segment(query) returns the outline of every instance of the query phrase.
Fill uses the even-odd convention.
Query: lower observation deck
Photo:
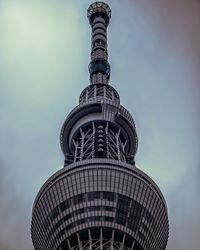
[[[146,174],[134,167],[128,164],[114,160],[98,159],[94,159],[75,163],[70,165],[66,168],[61,169],[50,178],[41,189],[36,198],[33,208],[32,226],[31,227],[33,241],[35,249],[40,250],[57,250],[80,249],[85,250],[102,249],[157,250],[165,249],[168,237],[168,229],[167,208],[163,197],[160,191],[156,185]]]

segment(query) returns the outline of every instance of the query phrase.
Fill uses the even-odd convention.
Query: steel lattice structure
[[[111,16],[111,11],[108,5],[102,2],[96,2],[88,7],[88,17],[92,30],[92,40],[91,61],[89,65],[90,83],[82,92],[79,99],[79,105],[73,109],[66,119],[61,130],[60,142],[65,158],[64,167],[49,178],[40,190],[34,202],[31,229],[33,243],[35,250],[113,250],[117,249],[136,250],[164,250],[167,244],[169,227],[166,203],[161,192],[155,183],[143,172],[136,168],[134,159],[137,150],[138,140],[134,121],[131,115],[120,103],[119,93],[109,84],[110,74],[110,66],[108,62],[107,41],[107,29]]]

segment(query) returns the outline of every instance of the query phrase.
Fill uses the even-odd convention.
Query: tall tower
[[[107,41],[107,29],[111,16],[111,11],[108,5],[102,2],[96,2],[89,6],[87,14],[92,31],[91,61],[89,65],[90,83],[82,92],[79,99],[79,105],[73,109],[66,119],[62,128],[60,140],[65,159],[64,167],[49,178],[40,190],[33,205],[31,232],[33,243],[35,250],[96,250],[113,249],[142,250],[165,250],[168,238],[168,219],[166,203],[161,192],[155,183],[144,173],[136,168],[134,159],[137,148],[138,142],[134,121],[131,115],[120,103],[119,93],[109,84],[110,74],[110,66],[108,62]]]

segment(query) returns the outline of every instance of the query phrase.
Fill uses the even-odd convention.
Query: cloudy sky
[[[170,224],[170,237],[167,250],[199,250],[200,216],[199,180],[200,176],[200,70],[200,0],[106,0],[112,10],[112,19],[109,28],[109,59],[111,66],[111,84],[120,92],[122,104],[129,109],[135,119],[139,140],[139,147],[136,159],[137,166],[144,171],[157,182],[165,197],[168,205]],[[30,225],[32,204],[37,192],[46,179],[63,165],[63,157],[59,144],[60,129],[66,116],[73,107],[78,104],[78,97],[81,91],[88,83],[88,70],[90,47],[90,29],[86,15],[87,8],[92,1],[84,0],[0,0],[0,137],[0,250],[33,250],[30,235]]]

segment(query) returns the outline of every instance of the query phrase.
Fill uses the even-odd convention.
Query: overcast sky
[[[109,27],[109,59],[111,66],[111,83],[120,93],[122,103],[132,114],[136,124],[139,140],[139,148],[136,157],[136,166],[144,171],[158,184],[164,195],[168,205],[170,225],[170,236],[167,250],[198,250],[200,243],[200,200],[199,196],[200,160],[200,48],[200,1],[196,0],[107,0],[112,10],[112,18]],[[48,177],[63,166],[63,157],[59,144],[59,137],[61,126],[70,110],[77,105],[80,92],[88,83],[88,69],[90,49],[90,28],[86,15],[86,10],[92,1],[82,0],[0,0],[0,9],[0,145],[0,250],[33,250],[30,235],[30,225],[32,204],[39,189]]]

